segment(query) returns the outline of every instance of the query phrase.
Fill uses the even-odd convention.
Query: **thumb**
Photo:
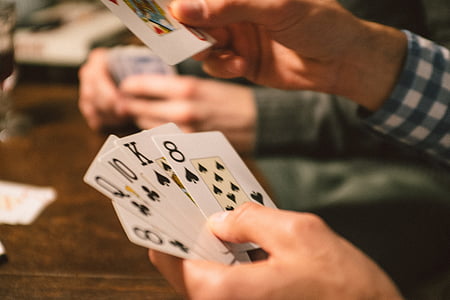
[[[212,232],[221,240],[236,243],[243,243],[250,242],[255,243],[262,247],[267,253],[273,253],[274,244],[278,249],[285,248],[282,246],[287,246],[292,237],[288,236],[291,234],[292,221],[296,219],[296,213],[267,207],[249,202],[247,202],[233,211],[227,211],[212,215],[208,220],[208,224]]]
[[[232,0],[234,1],[224,0],[220,1],[214,0],[173,0],[170,5],[170,9],[173,16],[183,23],[193,26],[203,27],[214,26],[219,26],[242,21],[252,22],[264,24],[273,19],[273,6],[279,1],[263,0],[254,1],[250,0]]]

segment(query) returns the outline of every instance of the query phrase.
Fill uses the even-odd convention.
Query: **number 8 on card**
[[[268,195],[257,181],[235,150],[223,135],[219,132],[204,132],[197,133],[153,136],[153,140],[177,176],[200,209],[207,216],[219,211],[232,210],[246,202],[251,201],[270,207],[276,207]]]

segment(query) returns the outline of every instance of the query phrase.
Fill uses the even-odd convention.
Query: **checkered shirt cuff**
[[[408,52],[404,67],[396,86],[389,98],[379,110],[364,120],[372,129],[431,154],[439,157],[450,165],[450,54],[449,50],[408,31],[404,31],[408,39]]]

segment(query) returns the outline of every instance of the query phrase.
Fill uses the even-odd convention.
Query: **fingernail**
[[[229,214],[231,212],[227,211],[223,211],[225,212],[214,213],[216,214],[211,215],[208,219],[209,222],[214,223],[220,223],[224,221]]]
[[[205,4],[203,0],[176,0],[171,2],[170,7],[169,5],[170,10],[175,18],[186,19],[193,19],[191,20],[202,18]]]

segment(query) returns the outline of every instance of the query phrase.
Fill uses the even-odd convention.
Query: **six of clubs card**
[[[271,207],[276,206],[254,177],[236,152],[223,135],[218,132],[211,132],[184,134],[172,122],[165,125],[121,138],[111,135],[105,142],[91,164],[84,178],[87,183],[112,200],[115,211],[129,240],[135,244],[184,258],[202,259],[229,264],[243,263],[251,261],[246,251],[258,248],[252,244],[239,245],[224,243],[215,237],[206,226],[207,217],[216,212],[233,209],[246,202],[250,201]]]
[[[101,0],[115,15],[119,17],[126,26],[147,46],[155,53],[161,57],[167,64],[174,65],[186,59],[211,46],[215,42],[212,38],[206,34],[198,30],[183,25],[173,18],[168,9],[169,0]]]

